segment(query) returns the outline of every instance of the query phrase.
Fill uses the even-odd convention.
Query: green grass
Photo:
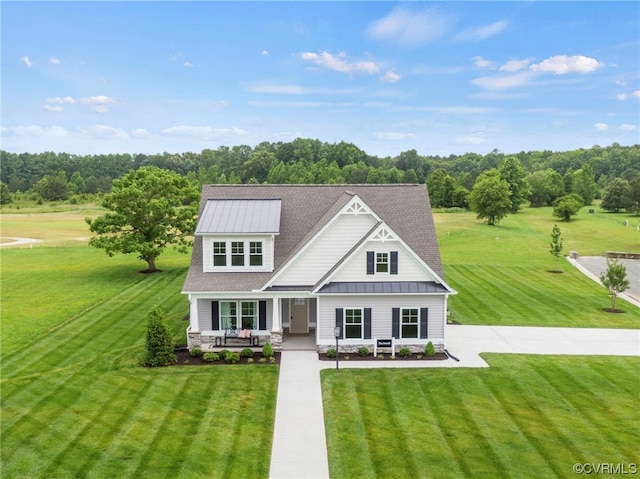
[[[625,314],[613,314],[602,311],[611,305],[607,291],[561,258],[557,265],[563,274],[548,273],[557,266],[549,251],[553,225],[558,224],[561,230],[565,255],[574,250],[583,255],[604,255],[606,251],[639,251],[640,234],[634,226],[623,226],[624,220],[636,225],[640,220],[636,217],[603,213],[596,208],[596,214],[589,214],[587,207],[583,209],[576,219],[568,223],[559,222],[551,215],[551,208],[524,208],[520,213],[506,217],[498,226],[489,226],[476,219],[474,213],[438,213],[434,214],[441,254],[447,281],[459,294],[450,299],[451,319],[463,324],[627,328],[640,328],[640,309],[622,300],[619,304]]]
[[[637,401],[640,391],[638,379],[639,358],[541,356],[488,354],[484,357],[492,366],[488,369],[389,369],[322,371],[322,387],[331,478],[379,478],[542,477],[576,477],[572,470],[573,463],[639,463],[637,446],[640,441]]]
[[[189,257],[169,252],[157,263],[164,272],[147,276],[136,272],[145,265],[131,257],[107,258],[103,252],[86,247],[13,249],[2,250],[2,278],[1,465],[3,478],[130,477],[142,478],[217,477],[268,477],[277,384],[278,368],[274,366],[181,367],[150,369],[139,367],[144,351],[147,313],[155,304],[166,310],[175,339],[183,343],[186,325],[182,319],[189,307],[180,292]]]

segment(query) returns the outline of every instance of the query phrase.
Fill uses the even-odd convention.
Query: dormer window
[[[250,266],[263,266],[262,246],[262,242],[257,241],[253,241],[249,243]]]
[[[226,250],[226,242],[213,242],[213,265],[216,267],[224,267],[227,265]]]
[[[244,242],[238,241],[232,241],[231,244],[231,265],[235,267],[241,267],[245,265],[244,256]]]

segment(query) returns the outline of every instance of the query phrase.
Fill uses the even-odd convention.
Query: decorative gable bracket
[[[385,225],[381,225],[380,229],[369,239],[372,241],[382,242],[383,243],[389,241],[398,241],[398,239],[390,230],[385,227]]]

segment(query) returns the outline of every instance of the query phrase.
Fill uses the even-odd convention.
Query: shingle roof
[[[358,195],[383,221],[387,223],[422,260],[437,274],[442,278],[443,272],[426,185],[395,184],[391,185],[350,185],[203,185],[200,208],[201,217],[208,199],[281,199],[280,235],[275,237],[275,271],[271,273],[238,272],[228,273],[203,273],[202,268],[202,241],[197,237],[194,243],[191,265],[182,290],[186,292],[211,291],[242,291],[257,290],[263,287],[270,277],[306,244],[354,195]]]
[[[278,233],[280,225],[281,205],[281,199],[228,199],[208,199],[202,211],[196,230],[196,234],[211,233],[218,233],[222,234],[229,233]]]

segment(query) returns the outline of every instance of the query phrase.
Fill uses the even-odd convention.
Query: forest
[[[596,199],[602,199],[612,212],[622,209],[638,214],[640,200],[640,145],[622,146],[616,143],[609,146],[558,152],[546,150],[506,154],[496,150],[484,155],[473,153],[444,156],[421,155],[415,150],[408,150],[394,157],[382,158],[368,154],[350,142],[329,143],[314,139],[299,138],[290,142],[263,142],[254,147],[243,145],[183,153],[79,155],[49,152],[39,153],[14,153],[0,151],[1,203],[6,204],[18,195],[26,194],[33,198],[47,201],[70,200],[78,202],[110,191],[112,180],[143,166],[153,166],[178,173],[198,185],[210,183],[297,183],[428,183],[432,206],[469,208],[470,195],[479,179],[483,180],[494,172],[510,186],[511,211],[528,201],[531,206],[551,205],[564,195],[578,194],[586,206]],[[606,200],[609,196],[617,201]]]

